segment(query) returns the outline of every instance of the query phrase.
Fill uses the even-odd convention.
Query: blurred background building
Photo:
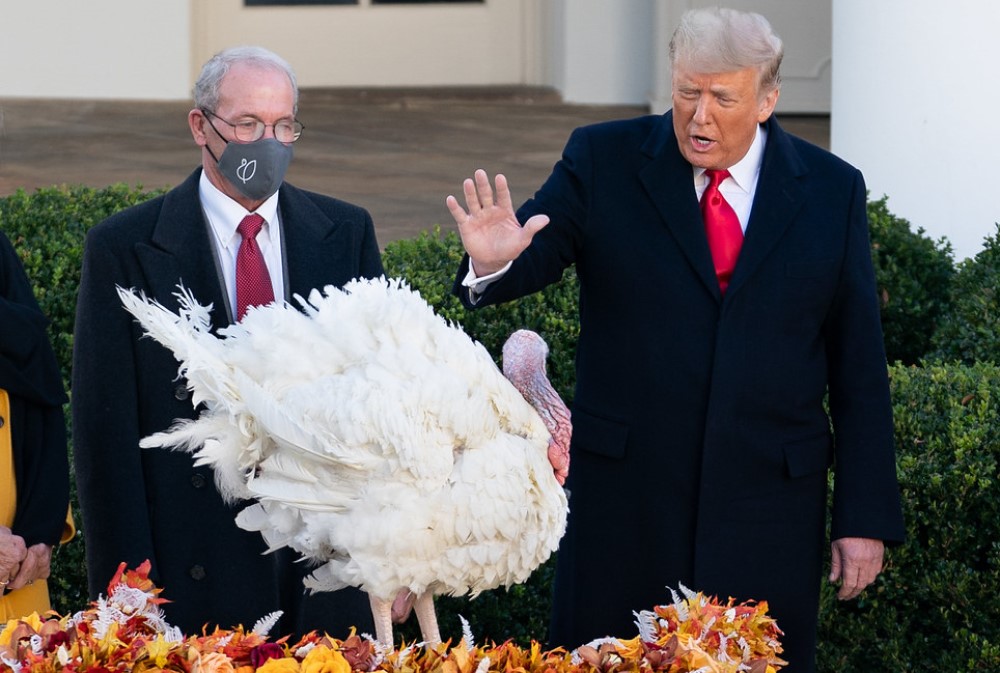
[[[220,49],[238,44],[258,44],[271,48],[294,65],[302,88],[471,87],[543,87],[555,90],[566,104],[644,106],[656,113],[669,108],[670,78],[667,43],[683,11],[717,3],[697,0],[207,0],[4,0],[0,31],[0,98],[36,98],[187,101],[200,65]],[[830,116],[832,150],[864,170],[873,198],[887,193],[891,210],[937,237],[948,235],[959,259],[976,253],[1000,216],[996,190],[987,190],[975,199],[960,198],[973,176],[988,173],[987,156],[1000,147],[1000,132],[993,118],[1000,99],[994,64],[1000,61],[1000,4],[987,0],[731,0],[722,4],[765,14],[787,45],[778,113]]]

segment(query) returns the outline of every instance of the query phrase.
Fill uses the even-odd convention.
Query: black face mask
[[[284,144],[272,138],[264,138],[250,143],[239,143],[226,141],[227,145],[222,155],[217,161],[219,172],[242,194],[252,200],[264,200],[276,192],[282,183],[293,154],[292,146]]]

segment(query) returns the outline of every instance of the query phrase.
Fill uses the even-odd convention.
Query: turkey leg
[[[393,650],[393,638],[391,612],[392,602],[381,599],[372,594],[369,594],[373,620],[375,625],[376,633],[376,637],[379,643],[387,650]]]
[[[417,597],[414,605],[414,609],[420,626],[421,632],[425,645],[436,645],[440,643],[441,639],[433,601],[433,592],[427,591]]]

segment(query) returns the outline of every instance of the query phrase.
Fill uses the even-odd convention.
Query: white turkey
[[[399,280],[353,280],[341,290],[331,286],[296,299],[303,310],[282,303],[252,309],[241,322],[212,335],[208,308],[180,288],[178,314],[120,287],[121,301],[147,333],[175,353],[196,405],[205,404],[200,417],[142,440],[142,447],[173,447],[193,453],[198,464],[212,466],[220,492],[227,500],[254,499],[236,518],[239,526],[260,532],[272,550],[286,545],[319,565],[305,582],[311,590],[330,591],[353,585],[369,593],[378,641],[392,647],[391,605],[395,596],[411,591],[424,642],[441,641],[432,602],[435,594],[465,595],[523,582],[557,547],[566,525],[567,499],[562,485],[568,470],[569,413],[544,376],[546,345],[534,332],[517,331],[503,347],[504,377],[483,346],[438,316],[418,295]]]

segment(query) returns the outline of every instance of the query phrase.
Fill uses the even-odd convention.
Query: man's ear
[[[207,121],[205,115],[201,110],[194,108],[189,112],[188,119],[188,123],[193,137],[197,145],[204,146],[208,143],[207,136]]]
[[[773,112],[780,95],[780,89],[775,87],[765,95],[761,101],[758,113],[758,123],[763,123],[771,116]]]

